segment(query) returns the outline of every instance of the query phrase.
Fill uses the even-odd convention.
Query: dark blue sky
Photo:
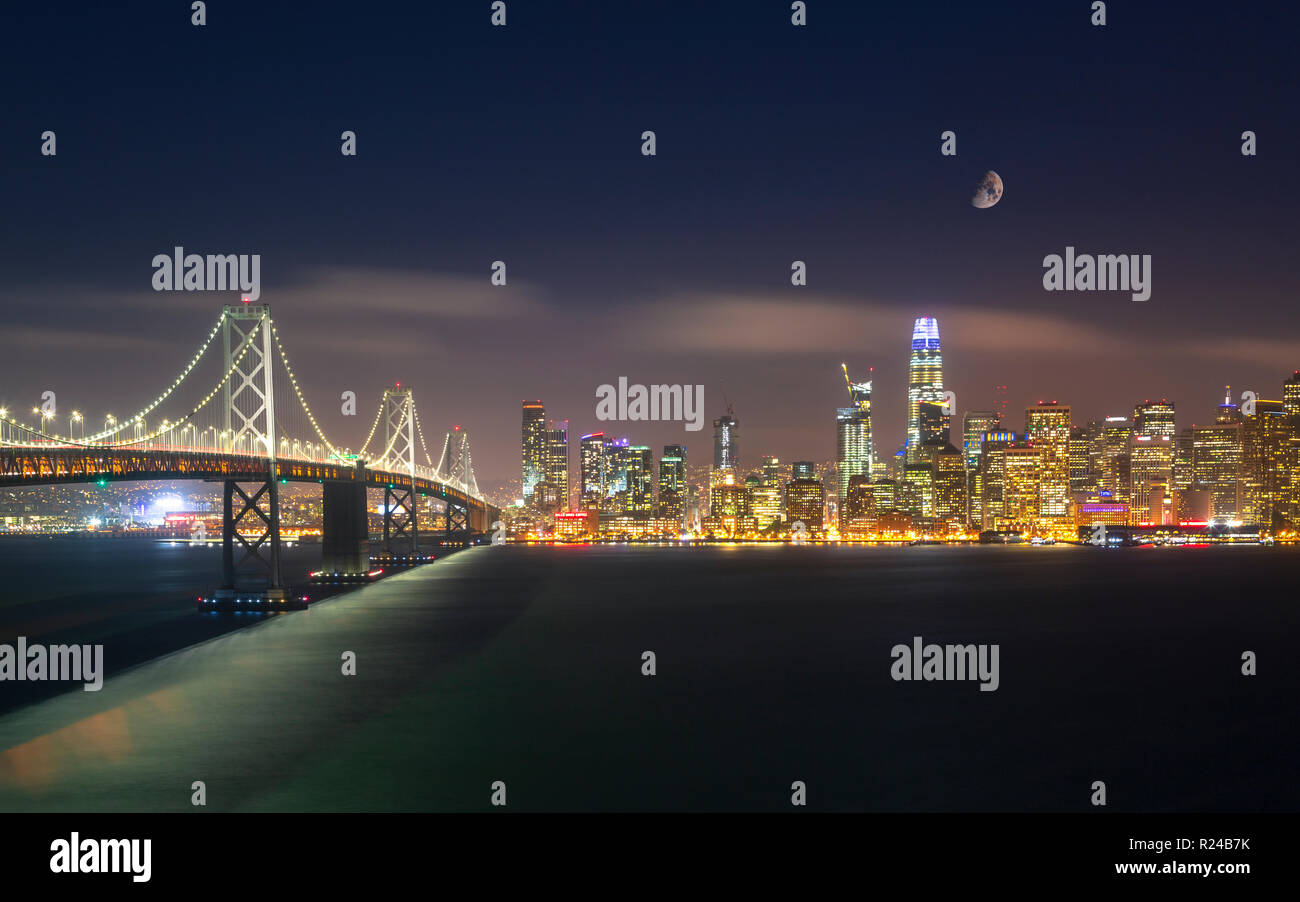
[[[46,9],[4,13],[4,119],[0,122],[6,327],[0,335],[0,400],[30,405],[48,387],[87,411],[141,407],[184,362],[228,298],[210,293],[153,293],[150,260],[178,244],[195,253],[260,253],[264,292],[326,429],[357,445],[367,425],[335,415],[343,389],[367,398],[395,379],[415,385],[428,430],[462,422],[471,432],[481,482],[517,473],[520,398],[539,397],[578,434],[596,428],[594,389],[604,382],[705,383],[710,418],[721,412],[723,384],[742,423],[742,453],[825,459],[834,454],[834,407],[847,403],[838,364],[858,375],[874,364],[878,446],[890,451],[902,440],[907,348],[913,316],[939,316],[948,384],[962,409],[988,406],[993,383],[1007,383],[1012,410],[1045,396],[1074,404],[1076,421],[1127,411],[1144,396],[1174,398],[1182,426],[1205,420],[1226,382],[1270,397],[1300,360],[1297,266],[1296,14],[1286,4],[1110,3],[1106,27],[1089,25],[1089,2],[882,5],[809,0],[809,26],[791,27],[788,2],[608,3],[508,2],[509,26],[491,28],[487,0],[446,4],[261,4],[215,1],[203,29],[189,25],[189,3],[45,4]],[[1123,293],[1044,293],[1041,259],[1070,245],[1083,252],[1152,254],[1153,297],[1140,305]],[[605,428],[649,444],[685,440],[693,458],[707,455],[709,433],[635,423]],[[1007,194],[993,210],[972,210],[967,198],[987,168],[1002,174]],[[506,260],[510,286],[488,287],[489,264]],[[808,287],[789,286],[791,260],[808,261]],[[940,131],[957,131],[958,156],[940,157]],[[39,155],[42,130],[58,132],[58,157]],[[1242,130],[1258,132],[1259,156],[1240,155]],[[657,131],[658,156],[639,155],[642,130]],[[357,157],[338,153],[343,129],[358,133]]]

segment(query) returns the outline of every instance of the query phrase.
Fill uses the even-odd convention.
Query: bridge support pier
[[[281,572],[280,549],[280,510],[276,475],[273,464],[266,480],[254,484],[250,495],[236,480],[223,480],[222,587],[216,592],[216,600],[225,602],[234,601],[248,593],[252,605],[261,604],[251,600],[259,597],[269,604],[282,604],[286,596]],[[246,524],[251,522],[261,528],[260,535],[246,537],[241,530],[248,531]],[[251,569],[255,585],[250,585],[247,573]],[[243,551],[236,561],[235,551],[237,544]]]
[[[468,506],[460,505],[449,498],[447,502],[445,520],[445,537],[448,545],[455,543],[468,544],[470,525],[470,512]]]
[[[366,487],[362,482],[328,482],[323,485],[322,498],[323,510],[322,569],[325,573],[361,577],[369,571],[369,524],[366,503]]]
[[[413,558],[418,555],[418,530],[414,481],[407,487],[391,484],[385,487],[384,502],[384,547],[386,555],[393,556],[395,548],[399,553],[408,554]]]

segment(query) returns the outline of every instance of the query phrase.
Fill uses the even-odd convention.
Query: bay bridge
[[[281,484],[321,483],[323,571],[343,577],[363,578],[370,570],[367,488],[383,490],[384,555],[394,560],[419,559],[419,497],[435,499],[444,505],[439,532],[445,545],[468,545],[501,514],[482,496],[474,477],[467,434],[457,426],[446,433],[438,462],[429,453],[412,389],[399,383],[384,389],[368,434],[356,452],[336,444],[322,430],[291,367],[268,304],[227,305],[194,356],[156,398],[130,417],[105,416],[102,428],[87,435],[87,419],[77,411],[67,415],[67,434],[58,433],[65,417],[55,409],[33,408],[30,426],[17,412],[0,408],[0,487],[127,481],[196,480],[222,483],[222,574],[214,601],[293,606],[280,566]]]

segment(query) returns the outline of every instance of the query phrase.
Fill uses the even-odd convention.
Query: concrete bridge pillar
[[[330,573],[351,574],[365,574],[369,569],[369,526],[365,483],[359,482],[325,482],[323,486],[323,533],[322,538],[323,570]]]

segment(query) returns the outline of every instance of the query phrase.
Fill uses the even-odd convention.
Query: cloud
[[[491,286],[486,268],[481,278],[369,267],[322,265],[302,268],[287,286],[279,289],[263,287],[262,301],[296,310],[311,310],[323,315],[391,314],[400,316],[469,319],[496,319],[541,315],[545,308],[537,292],[527,284],[511,280],[507,286]]]
[[[654,305],[625,319],[649,323],[635,335],[639,345],[650,349],[748,353],[797,353],[848,350],[879,341],[906,341],[913,317],[903,304],[889,305],[828,296],[802,295],[795,297],[713,294],[684,296]],[[1102,348],[1115,352],[1131,350],[1129,341],[1108,331],[1050,314],[1025,314],[992,310],[982,311],[934,306],[916,313],[938,317],[944,347],[984,352],[1036,351],[1096,354]]]
[[[1123,359],[1136,355],[1245,361],[1296,359],[1298,342],[1269,337],[1235,336],[1209,343],[1199,337],[1183,337],[1165,332],[1154,342],[1144,331],[1097,325],[1095,311],[1086,320],[1061,314],[1023,312],[993,308],[977,309],[939,305],[921,307],[909,302],[881,303],[827,295],[752,295],[716,293],[682,295],[619,314],[620,323],[639,322],[645,325],[634,333],[611,328],[609,334],[620,335],[629,347],[658,352],[789,354],[844,351],[887,343],[898,344],[907,340],[914,314],[938,317],[943,347],[956,351],[1023,355],[1075,356],[1092,360]]]
[[[51,352],[70,351],[126,352],[165,351],[172,347],[171,341],[165,338],[148,338],[133,334],[119,335],[102,331],[72,330],[62,328],[15,326],[0,330],[0,339],[7,355],[25,353],[41,355]]]

